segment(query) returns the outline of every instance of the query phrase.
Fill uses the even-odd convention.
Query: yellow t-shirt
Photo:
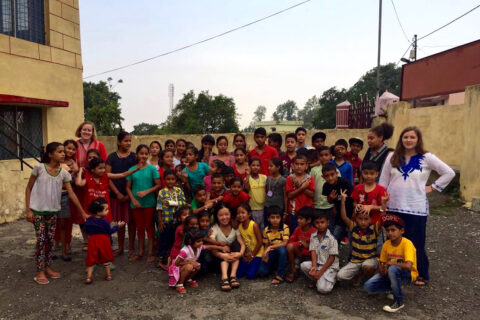
[[[384,244],[380,256],[380,262],[386,263],[388,261],[404,262],[409,261],[413,263],[411,274],[411,281],[414,282],[418,276],[416,254],[416,250],[412,242],[403,237],[399,245],[395,246],[392,245],[390,240],[387,240]]]
[[[257,245],[257,241],[254,230],[254,221],[250,220],[248,227],[245,229],[243,228],[243,224],[240,224],[238,229],[245,243],[246,248],[245,253],[245,255],[250,255],[253,251]],[[264,251],[263,244],[262,244],[256,256],[257,257],[262,257]]]
[[[266,198],[266,193],[265,189],[266,183],[266,176],[260,173],[258,179],[253,179],[250,175],[249,180],[250,189],[249,192],[250,197],[249,203],[252,210],[264,210],[264,205]]]

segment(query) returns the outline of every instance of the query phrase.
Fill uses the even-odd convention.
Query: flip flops
[[[49,280],[45,277],[34,277],[33,279],[36,283],[41,285],[45,285],[49,284]]]

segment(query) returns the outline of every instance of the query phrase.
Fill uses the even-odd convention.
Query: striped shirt
[[[352,221],[350,225],[349,224],[348,229],[352,234],[352,250],[350,262],[355,263],[360,263],[368,259],[377,257],[377,240],[381,227],[380,222],[369,226],[367,229],[362,231],[356,223]]]
[[[284,241],[288,241],[289,239],[290,234],[289,229],[287,225],[284,225],[283,228],[279,229],[276,231],[271,230],[271,227],[269,226],[266,227],[263,232],[263,244],[267,247],[273,245],[278,244]]]

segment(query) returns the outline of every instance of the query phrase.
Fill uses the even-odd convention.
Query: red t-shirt
[[[166,184],[164,180],[164,169],[160,167],[158,170],[160,178],[160,189],[158,190],[161,190],[166,187]]]
[[[218,194],[215,192],[211,190],[210,193],[210,199],[213,200],[221,196],[225,196],[227,192],[226,191],[222,192],[224,193]]]
[[[380,206],[382,203],[382,197],[386,195],[388,198],[388,193],[384,187],[378,184],[376,186],[370,193],[365,192],[365,184],[360,184],[355,186],[352,192],[351,197],[357,204],[370,205]],[[371,224],[374,224],[380,220],[381,215],[379,210],[372,210],[371,212],[372,220]]]
[[[234,175],[235,177],[239,177],[243,181],[246,177],[246,173],[245,170],[243,174],[238,171],[236,165],[236,164],[233,165]]]
[[[354,184],[358,184],[361,174],[361,170],[360,170],[362,163],[362,159],[359,157],[353,157],[350,151],[348,151],[345,156],[345,160],[348,162],[350,162],[353,168],[353,174]]]
[[[85,212],[89,214],[88,208],[92,201],[98,198],[102,198],[106,200],[108,204],[109,210],[108,214],[105,218],[110,222],[112,222],[111,210],[109,194],[109,180],[107,172],[103,174],[98,183],[95,180],[91,174],[87,169],[84,173],[84,177],[86,181],[86,184],[84,188],[84,193],[83,204]]]
[[[288,213],[292,212],[293,204],[294,206],[294,212],[295,214],[302,208],[306,206],[313,206],[313,197],[308,196],[303,192],[299,194],[293,199],[289,199],[288,204]],[[293,185],[293,181],[291,177],[292,176],[288,176],[286,180],[286,185],[285,189],[287,193],[291,191],[293,191],[297,188]],[[315,187],[314,179],[311,175],[310,178],[310,183],[307,189],[314,191]]]
[[[290,242],[296,246],[300,246],[300,241],[302,240],[308,243],[309,245],[310,241],[311,235],[317,231],[317,229],[313,227],[311,227],[309,231],[305,232],[304,233],[299,225],[294,231],[289,240],[289,244]],[[311,256],[311,254],[309,250],[309,246],[305,247],[301,246],[301,254],[305,256]]]
[[[223,202],[233,209],[237,208],[240,204],[241,203],[248,202],[250,198],[250,196],[246,193],[242,191],[241,191],[239,195],[238,196],[234,196],[229,192],[225,192],[223,200]]]
[[[293,161],[294,157],[292,158],[290,158],[286,152],[280,155],[280,158],[282,161],[284,169],[284,172],[288,175],[292,173],[291,168]]]
[[[278,157],[278,153],[276,149],[271,147],[267,145],[265,145],[265,147],[260,155],[259,152],[258,154],[257,147],[251,151],[249,153],[249,159],[254,158],[259,158],[261,163],[260,174],[265,174],[263,175],[269,176],[271,175],[268,170],[269,162],[271,158]]]

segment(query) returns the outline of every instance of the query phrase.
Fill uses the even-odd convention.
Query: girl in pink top
[[[219,136],[216,141],[216,146],[218,151],[218,155],[213,155],[209,157],[209,164],[210,164],[215,160],[220,160],[226,165],[231,167],[235,164],[235,160],[234,156],[229,153],[228,154],[227,148],[228,150],[228,141],[227,137],[223,136]]]

